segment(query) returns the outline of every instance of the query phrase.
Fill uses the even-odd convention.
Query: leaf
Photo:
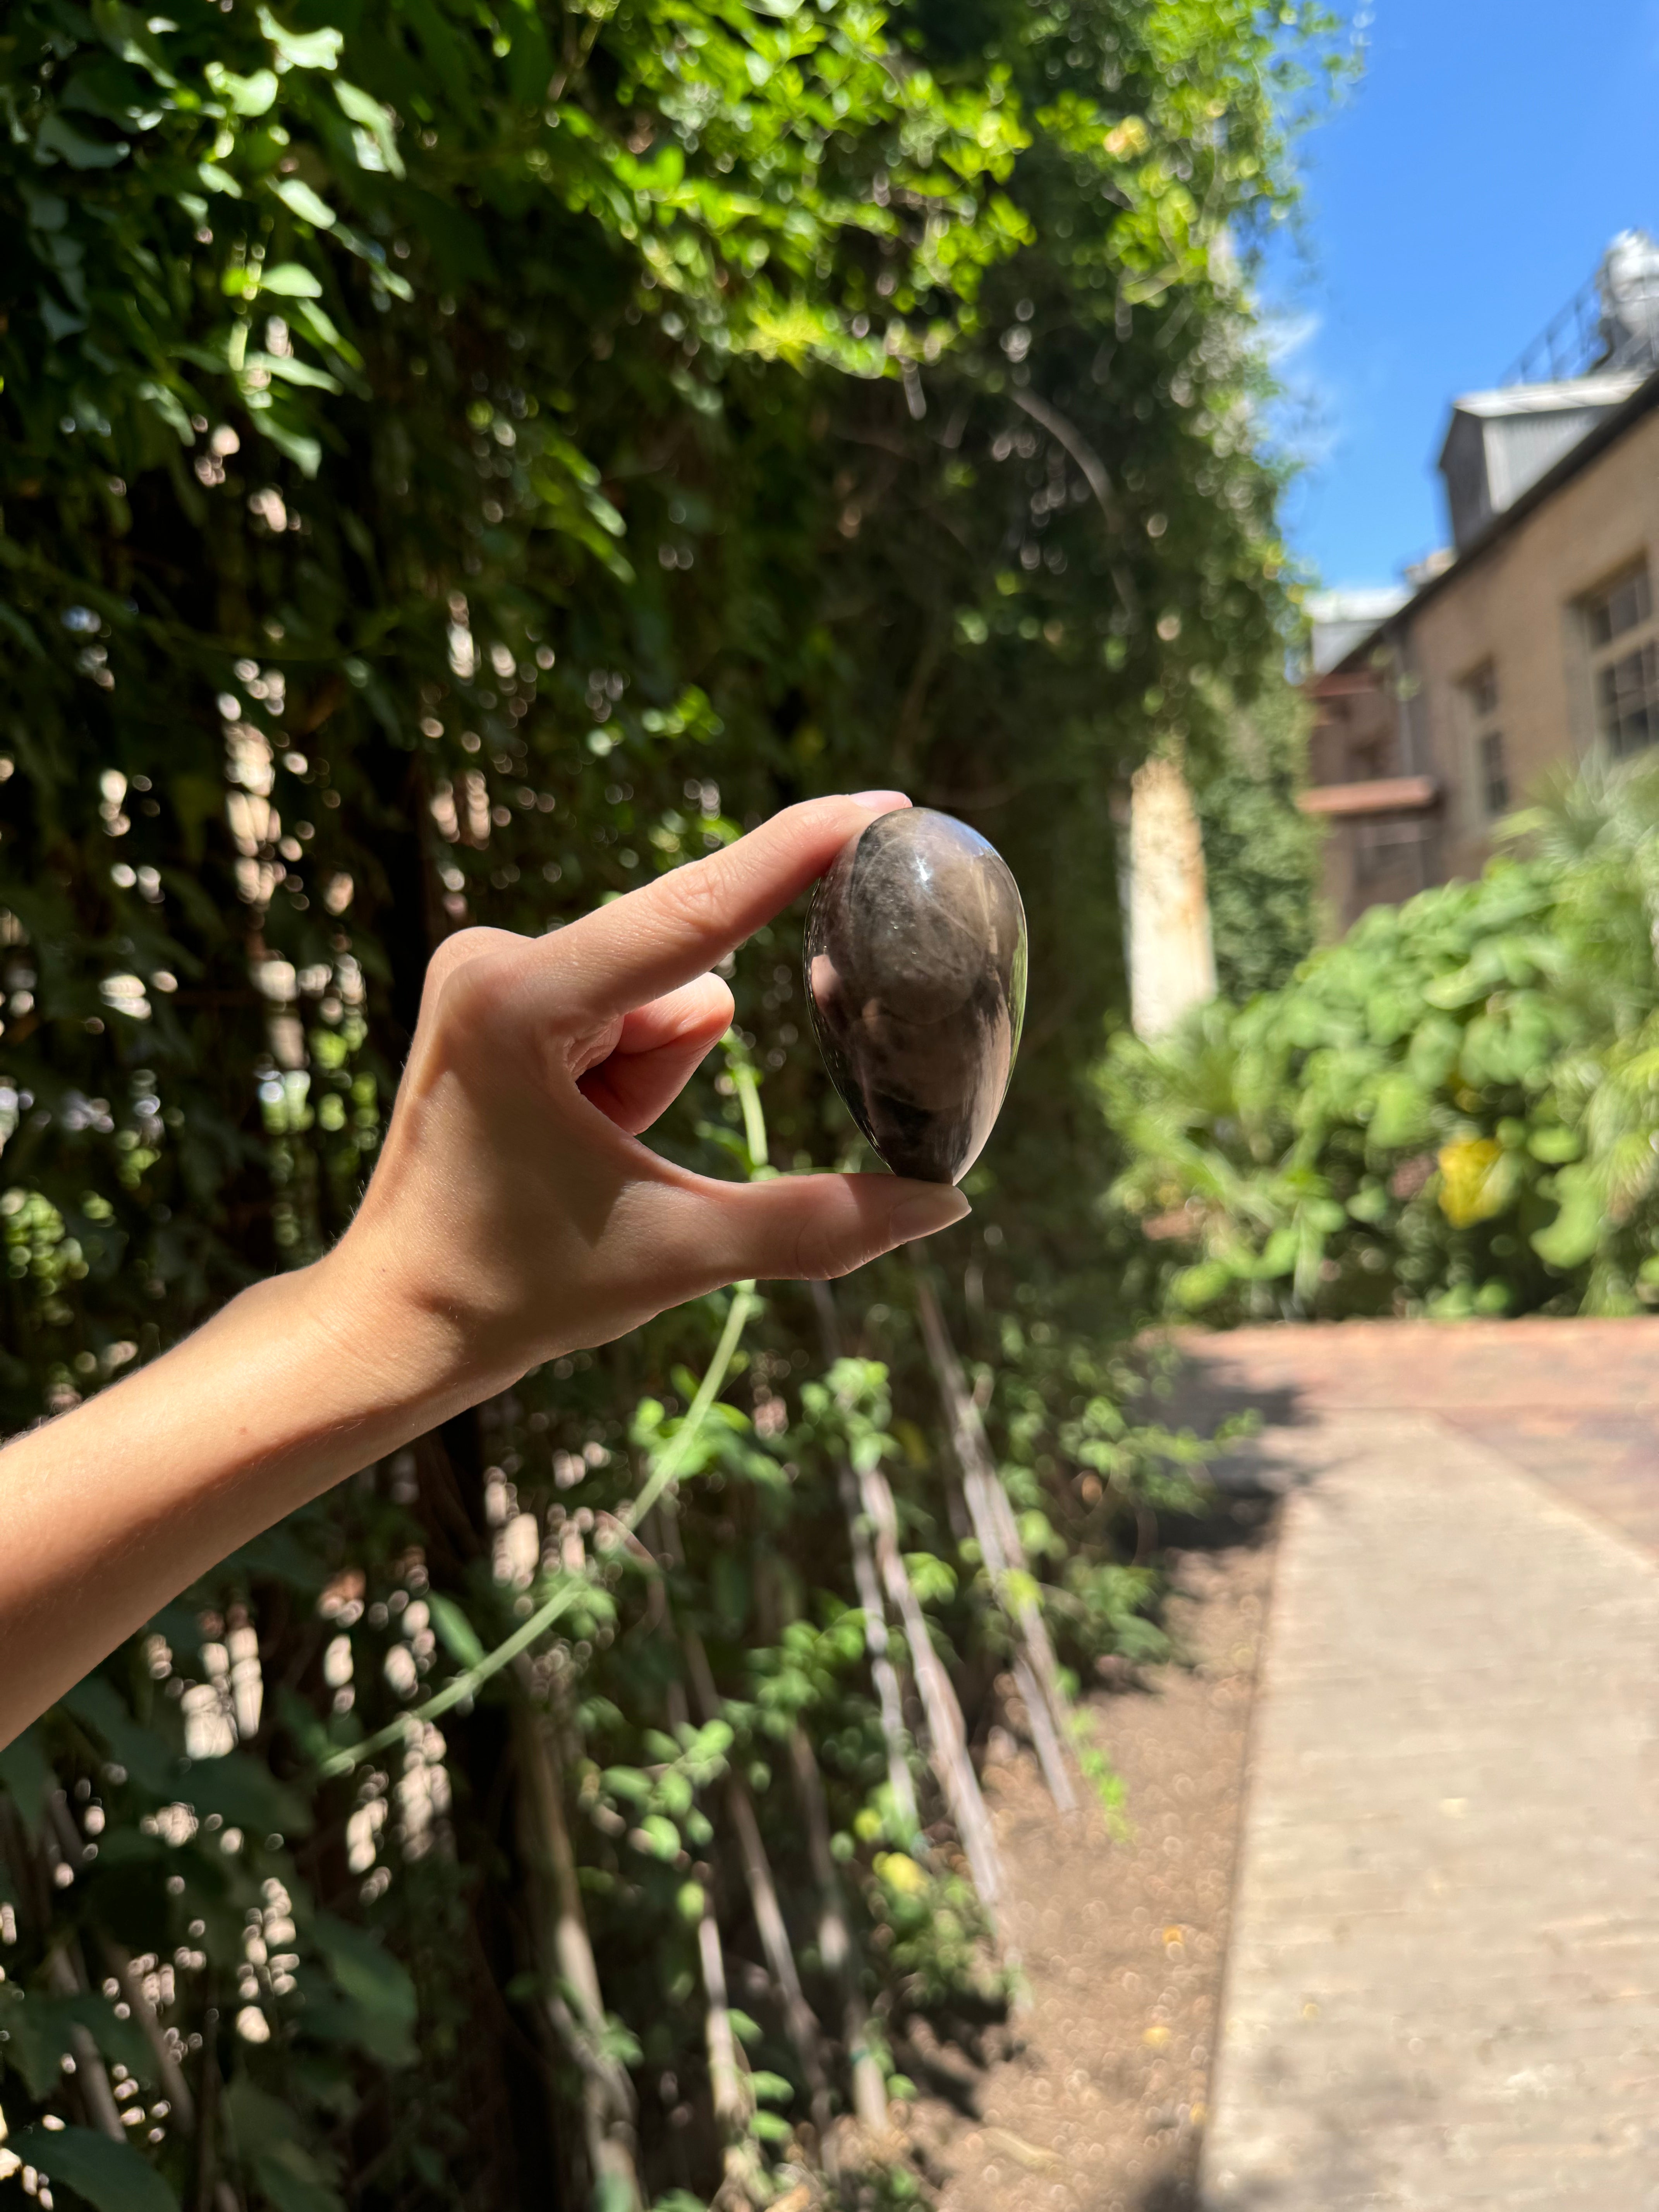
[[[14,641],[34,659],[44,659],[44,649],[35,631],[20,613],[3,599],[0,599],[0,625],[10,635]]]
[[[670,1863],[678,1856],[681,1847],[680,1834],[672,1821],[660,1814],[650,1813],[644,1816],[640,1825],[641,1832],[656,1857],[665,1863]]]
[[[1528,1148],[1533,1157],[1544,1163],[1553,1165],[1565,1164],[1577,1159],[1582,1149],[1582,1141],[1577,1131],[1560,1126],[1546,1126],[1534,1128],[1528,1138]]]
[[[142,380],[137,386],[137,395],[147,402],[179,437],[180,443],[187,447],[194,444],[194,434],[188,411],[169,388],[152,380]]]
[[[311,1932],[339,1989],[360,2008],[367,2025],[366,2046],[387,2066],[400,2067],[415,2063],[419,2056],[411,2036],[418,2012],[415,1986],[405,1968],[372,1935],[331,1915],[319,1913]]]
[[[1555,1179],[1556,1194],[1561,1201],[1556,1219],[1530,1238],[1533,1248],[1549,1266],[1566,1271],[1583,1266],[1595,1256],[1607,1223],[1601,1191],[1587,1164],[1565,1166]]]
[[[37,1995],[27,1996],[20,1984],[0,1984],[0,2023],[7,2031],[6,2063],[21,2075],[33,2100],[43,2100],[51,2095],[62,2080],[62,2060],[69,2047],[69,2020],[60,2001]]]
[[[266,416],[259,420],[261,434],[298,467],[307,479],[315,478],[320,465],[323,448],[318,439],[293,431]]]
[[[484,1647],[465,1613],[453,1599],[442,1594],[431,1594],[427,1601],[434,1630],[453,1657],[464,1668],[476,1667],[485,1656]]]
[[[88,2030],[104,2057],[124,2067],[138,2080],[155,2079],[155,2059],[143,2030],[135,2021],[118,2019],[110,2001],[94,1992],[82,1992],[62,2001],[65,2014]]]
[[[43,1751],[36,1723],[0,1751],[0,1785],[9,1793],[31,1829],[38,1829],[44,1820],[52,1793],[59,1786],[57,1777]]]
[[[1224,1295],[1233,1281],[1231,1270],[1220,1260],[1210,1260],[1180,1271],[1170,1283],[1171,1293],[1180,1305],[1188,1310],[1197,1311]]]
[[[270,188],[295,216],[325,230],[332,228],[337,220],[335,211],[308,185],[298,178],[287,177],[276,179]]]
[[[195,1763],[178,1781],[178,1793],[204,1817],[216,1813],[226,1824],[260,1835],[276,1832],[289,1837],[309,1834],[313,1823],[312,1811],[306,1801],[276,1779],[263,1763],[246,1753],[234,1752],[221,1758]]]
[[[1443,1084],[1456,1061],[1462,1035],[1461,1025],[1443,1012],[1431,1013],[1419,1024],[1407,1049],[1407,1062],[1411,1075],[1426,1089],[1435,1090]]]
[[[318,278],[307,269],[297,263],[289,262],[267,266],[261,270],[258,288],[260,291],[283,296],[313,300],[321,297],[323,287]]]
[[[265,374],[296,386],[319,389],[337,395],[342,387],[332,376],[293,357],[254,352],[246,356],[245,366],[247,370],[263,370]]]
[[[260,2088],[244,2073],[231,2081],[227,2095],[235,2142],[256,2173],[263,2193],[277,2212],[346,2212],[322,2162],[304,2142],[296,2115],[283,2100]]]
[[[44,154],[55,155],[74,168],[82,170],[112,167],[125,159],[131,150],[126,141],[112,143],[90,139],[75,130],[55,112],[46,118],[36,133],[34,141],[37,161]]]
[[[537,105],[545,96],[553,65],[546,33],[533,0],[518,0],[520,20],[510,28],[511,45],[507,58],[507,80],[514,99],[527,105]]]
[[[364,91],[344,80],[337,78],[334,88],[337,101],[347,117],[369,131],[386,171],[400,179],[405,171],[396,145],[390,111]]]
[[[251,118],[264,114],[276,101],[279,83],[274,70],[264,68],[246,77],[237,75],[216,60],[208,61],[203,74],[218,96],[229,101],[235,114]]]
[[[348,2212],[344,2199],[324,2179],[314,2160],[296,2142],[256,2153],[251,2161],[260,2188],[276,2212]]]
[[[283,1582],[309,1598],[319,1591],[327,1577],[314,1553],[302,1541],[301,1521],[291,1519],[255,1536],[232,1554],[227,1563],[240,1577]],[[199,811],[204,793],[215,791],[217,803],[209,812],[216,814],[222,806],[222,790],[204,779],[180,776],[168,786],[175,809],[195,823],[204,818]]]
[[[179,1795],[180,1776],[178,1759],[164,1736],[135,1721],[121,1697],[105,1674],[93,1674],[66,1692],[60,1702],[64,1709],[102,1742],[111,1758],[126,1769],[131,1778],[155,1796],[166,1799]]]
[[[647,1802],[653,1791],[649,1778],[637,1770],[621,1766],[605,1769],[600,1779],[606,1794],[637,1803]]]
[[[877,1854],[873,1863],[875,1873],[888,1887],[901,1896],[912,1897],[925,1894],[928,1887],[928,1875],[908,1853],[896,1852]]]
[[[1430,1109],[1429,1095],[1412,1076],[1402,1072],[1384,1075],[1377,1084],[1375,1106],[1367,1133],[1371,1144],[1381,1150],[1397,1150],[1412,1145],[1426,1133]]]
[[[166,2179],[129,2145],[77,2126],[51,2132],[41,2127],[29,2127],[10,2140],[7,2147],[26,2163],[75,2191],[96,2212],[179,2212],[179,2201]]]
[[[904,1564],[918,1600],[925,1606],[947,1603],[956,1595],[957,1577],[950,1565],[929,1551],[905,1554]]]
[[[260,5],[257,15],[260,29],[276,51],[280,67],[331,70],[336,67],[343,42],[343,33],[336,28],[325,28],[306,33],[290,32],[279,24],[267,5]]]

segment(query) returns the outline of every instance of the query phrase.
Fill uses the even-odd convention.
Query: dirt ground
[[[1031,1756],[997,1733],[984,1777],[1009,1881],[1004,1931],[1022,1960],[1030,2002],[984,2043],[981,2069],[919,2034],[898,2055],[921,2091],[908,2131],[918,2163],[937,2189],[941,2212],[1191,2212],[1220,1996],[1249,1715],[1273,1566],[1273,1509],[1261,1501],[1236,1502],[1171,1554],[1174,1592],[1168,1617],[1178,1658],[1091,1698],[1097,1741],[1109,1752],[1127,1792],[1117,1836],[1097,1807],[1063,1821],[1047,1795]]]

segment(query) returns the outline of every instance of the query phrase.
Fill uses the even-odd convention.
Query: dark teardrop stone
[[[816,1036],[834,1082],[873,1149],[897,1175],[944,1183],[958,1182],[987,1143],[1006,1093],[1018,1043],[1025,995],[1026,933],[1023,907],[1012,874],[991,844],[960,821],[928,809],[886,812],[846,844],[818,885],[807,921],[804,972]]]

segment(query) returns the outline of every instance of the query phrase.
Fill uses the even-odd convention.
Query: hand
[[[67,1414],[13,1441],[0,1463],[0,1745],[179,1589],[287,1511],[559,1352],[605,1342],[674,1304],[736,1279],[834,1275],[968,1211],[956,1190],[880,1176],[781,1177],[752,1185],[711,1182],[671,1165],[638,1142],[730,1023],[731,994],[707,969],[819,875],[849,835],[902,797],[872,793],[792,808],[720,854],[686,866],[540,940],[482,929],[458,933],[436,955],[382,1157],[353,1227],[325,1260],[255,1285],[181,1344]]]
[[[786,1176],[750,1184],[708,1180],[671,1164],[640,1142],[732,1022],[732,994],[708,969],[820,875],[848,837],[902,797],[878,793],[793,806],[718,854],[681,867],[541,939],[475,928],[447,939],[431,962],[415,1039],[381,1158],[355,1223],[323,1269],[343,1295],[420,1361],[464,1373],[480,1395],[559,1352],[610,1341],[668,1307],[737,1279],[837,1277],[898,1243],[944,1227],[969,1211],[956,1190],[879,1175]]]

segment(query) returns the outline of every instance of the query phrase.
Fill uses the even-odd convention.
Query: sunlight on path
[[[1448,1384],[1455,1329],[1253,1332],[1212,1344],[1216,1363],[1282,1391],[1260,1454],[1291,1478],[1254,1750],[1202,2199],[1210,2212],[1345,2212],[1345,2208],[1596,2207],[1596,2212],[1648,2212],[1659,2200],[1659,1560],[1621,1529],[1568,1504],[1495,1446],[1504,1406],[1549,1399],[1553,1352],[1570,1348],[1571,1324],[1462,1338],[1485,1371],[1472,1395]],[[1629,1356],[1601,1376],[1607,1397],[1628,1396]],[[1582,1395],[1595,1396],[1594,1361],[1567,1359]],[[1297,1391],[1297,1338],[1308,1346],[1305,1390]],[[1645,1370],[1645,1339],[1621,1338]]]

